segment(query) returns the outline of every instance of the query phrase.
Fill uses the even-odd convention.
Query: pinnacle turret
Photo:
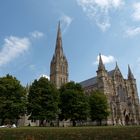
[[[105,70],[105,67],[102,60],[101,54],[99,54],[99,61],[98,70]]]
[[[131,70],[129,64],[128,66],[128,79],[134,79],[134,76]]]
[[[119,70],[118,64],[116,60],[116,63],[115,70]]]

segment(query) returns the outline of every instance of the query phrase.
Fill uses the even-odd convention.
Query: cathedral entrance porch
[[[130,124],[130,120],[128,115],[126,115],[125,118],[125,125],[129,125]]]

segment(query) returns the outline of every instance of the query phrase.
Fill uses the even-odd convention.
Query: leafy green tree
[[[5,120],[9,120],[9,124],[12,121],[14,121],[14,123],[17,123],[17,121],[20,117],[20,116],[25,114],[26,110],[26,93],[25,89],[16,78],[10,75],[6,75],[5,77],[1,77],[0,80],[0,114],[1,124],[3,125]]]
[[[76,121],[79,120],[79,121],[86,120],[88,115],[88,106],[87,97],[85,96],[82,88],[81,85],[73,82],[70,82],[64,85],[60,88],[60,111],[61,109],[60,119],[71,119],[72,123],[73,121],[73,126],[77,125],[76,124]]]
[[[30,87],[29,89],[28,102],[28,113],[31,114],[30,119],[35,120],[40,120],[40,125],[43,125],[43,120],[52,121],[54,118],[55,120],[58,113],[58,106],[59,96],[58,92],[56,88],[47,78],[42,77],[38,80],[34,80],[34,81]]]
[[[99,91],[93,91],[90,96],[89,98],[90,114],[90,118],[93,120],[99,121],[100,123],[101,126],[101,122],[104,118],[105,120],[109,114],[108,109],[108,105],[106,96],[101,92]]]

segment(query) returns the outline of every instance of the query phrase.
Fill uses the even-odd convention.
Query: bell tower
[[[61,32],[60,23],[59,21],[58,28],[56,42],[55,52],[51,61],[50,68],[50,81],[55,84],[57,88],[58,88],[62,87],[60,86],[68,82],[68,63],[66,58],[63,52],[62,41],[62,37]]]

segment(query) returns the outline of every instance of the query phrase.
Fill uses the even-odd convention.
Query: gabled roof
[[[113,77],[115,70],[112,70],[108,72],[108,76],[111,77]]]
[[[92,77],[92,78],[86,80],[79,83],[82,87],[87,87],[92,86],[96,84],[97,84],[97,75],[96,77]],[[113,77],[115,70],[112,70],[108,72],[108,76],[111,77]]]
[[[97,83],[97,77],[93,77],[93,78],[88,79],[79,83],[82,87],[86,87],[91,86]]]

